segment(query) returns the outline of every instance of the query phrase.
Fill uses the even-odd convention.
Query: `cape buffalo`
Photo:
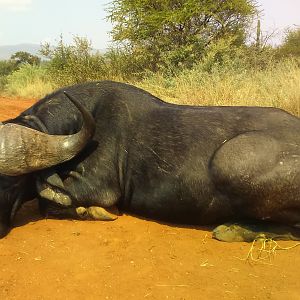
[[[2,237],[7,234],[16,211],[24,202],[37,196],[43,213],[49,216],[88,219],[113,220],[118,215],[109,209],[116,208],[142,216],[171,222],[204,225],[243,220],[270,222],[290,226],[292,233],[281,230],[278,236],[297,239],[293,228],[300,227],[300,119],[280,109],[261,107],[204,107],[169,104],[138,88],[126,84],[108,81],[92,82],[66,87],[47,96],[25,111],[19,116],[0,125],[0,180],[0,233]],[[215,237],[222,240],[248,240],[241,238],[223,237],[223,233],[236,228],[229,225],[217,228],[214,233]],[[246,229],[252,231],[248,223]]]

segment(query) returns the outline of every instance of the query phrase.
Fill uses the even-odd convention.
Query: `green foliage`
[[[11,56],[11,60],[14,60],[17,65],[22,64],[39,65],[41,61],[41,59],[37,56],[31,54],[25,51],[19,51],[17,52]]]
[[[113,0],[109,9],[109,19],[114,23],[114,27],[112,31],[112,36],[114,41],[126,46],[130,49],[133,57],[138,57],[141,64],[150,70],[155,71],[172,66],[176,68],[181,67],[190,67],[201,58],[204,51],[208,45],[221,39],[228,38],[233,42],[233,45],[239,45],[243,44],[245,36],[245,30],[251,18],[256,12],[256,2],[252,0],[203,0],[201,1],[195,0]]]
[[[36,65],[40,64],[40,58],[36,56],[32,55],[27,52],[19,51],[12,55],[10,60],[6,60],[0,61],[0,92],[3,92],[8,82],[8,78],[7,76],[11,74],[15,71],[19,69],[23,64],[27,64]]]
[[[39,66],[27,64],[22,64],[19,69],[15,71],[11,74],[7,76],[7,83],[5,89],[6,94],[11,95],[16,95],[22,97],[28,98],[28,97],[32,98],[37,98],[43,96],[53,90],[54,86],[51,82],[47,73],[47,69],[45,65]]]
[[[119,54],[117,50],[112,50],[108,52],[107,57],[98,53],[94,53],[90,43],[86,38],[74,37],[74,41],[73,45],[66,45],[61,38],[57,46],[53,47],[49,44],[42,45],[41,53],[50,59],[48,71],[53,82],[60,86],[94,80],[108,79],[110,77],[115,77],[120,73],[109,67],[110,64],[115,64],[119,66],[121,63],[121,54]]]
[[[135,78],[140,78],[143,73],[145,72],[141,57],[136,56],[132,56],[132,55],[129,49],[123,48],[114,47],[109,49],[103,56],[105,69],[106,78],[111,79],[126,81]]]
[[[281,57],[293,56],[294,57],[300,57],[300,28],[298,28],[294,30],[289,30],[286,35],[284,42],[278,49],[278,56]]]
[[[74,45],[64,45],[62,38],[60,40],[57,46],[52,48],[50,44],[42,45],[41,53],[50,59],[48,70],[52,79],[56,84],[61,85],[65,85],[73,83],[78,83],[93,79],[93,75],[97,66],[97,61],[93,55],[91,55],[91,50],[90,43],[85,39],[74,37]]]
[[[7,83],[7,77],[5,76],[1,76],[0,74],[0,93],[4,91],[2,90],[4,90]]]
[[[4,61],[0,61],[0,76],[6,76],[10,74],[15,70],[17,69],[16,63],[14,61],[10,60],[2,60]]]
[[[17,69],[17,66],[15,62],[11,60],[2,60],[4,61],[0,61],[0,91],[3,91],[7,82],[7,75],[11,74],[13,71]]]
[[[106,79],[127,81],[133,77],[137,78],[145,70],[138,57],[133,57],[131,53],[125,48],[120,49],[117,47],[109,49],[106,53],[102,54],[93,51],[91,44],[86,38],[74,37],[74,41],[72,45],[65,44],[61,38],[57,46],[53,47],[49,44],[45,44],[42,46],[41,53],[49,59],[48,72],[52,81],[59,86],[83,82],[93,80],[102,80]]]
[[[257,45],[243,46],[238,47],[233,45],[229,38],[225,39],[220,39],[218,42],[214,43],[207,47],[201,60],[201,65],[204,71],[211,71],[215,68],[219,68],[222,67],[227,70],[230,69],[244,71],[242,70],[257,69],[264,69],[269,66],[274,64],[275,56],[275,50],[271,47],[257,48]]]

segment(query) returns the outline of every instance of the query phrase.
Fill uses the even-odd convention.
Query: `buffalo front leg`
[[[37,178],[36,185],[39,196],[43,198],[53,202],[59,205],[68,206],[72,205],[72,201],[70,197],[67,193],[63,182],[59,175],[56,172],[52,171],[46,171],[41,173],[41,175]]]
[[[86,207],[78,207],[76,208],[76,212],[79,218],[83,219],[96,220],[106,221],[110,221],[114,220],[118,218],[118,211],[116,207],[106,208],[95,206],[84,208]]]
[[[92,193],[90,195],[87,191],[84,195],[80,193],[90,188],[90,182],[83,176],[79,172],[73,171],[68,172],[67,177],[63,180],[58,173],[53,170],[40,173],[37,179],[37,189],[40,199],[40,209],[43,215],[61,218],[73,218],[85,220],[96,220],[109,221],[117,219],[118,211],[114,205],[117,201],[118,196],[116,196],[114,192],[109,193],[108,191],[103,192],[104,195]],[[91,198],[87,201],[84,199],[90,196]]]
[[[73,219],[88,220],[92,220],[111,221],[117,219],[119,213],[116,207],[104,208],[96,206],[86,207],[63,206],[48,200],[43,199],[39,199],[39,203],[40,211],[43,216],[61,219]]]

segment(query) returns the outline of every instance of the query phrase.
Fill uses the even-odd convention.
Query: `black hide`
[[[280,109],[256,107],[206,107],[184,106],[169,104],[136,87],[120,83],[105,81],[80,84],[65,88],[46,97],[24,112],[18,118],[9,121],[40,130],[45,129],[51,134],[69,134],[77,132],[81,126],[81,113],[62,95],[64,90],[81,102],[93,116],[96,122],[96,131],[93,139],[82,152],[72,160],[50,170],[57,173],[63,182],[62,192],[69,196],[72,201],[71,207],[88,206],[110,207],[116,205],[123,210],[143,216],[170,221],[192,224],[212,224],[234,219],[247,219],[268,220],[295,226],[300,223],[300,119]],[[42,178],[43,172],[27,175]],[[24,117],[29,115],[35,118]]]

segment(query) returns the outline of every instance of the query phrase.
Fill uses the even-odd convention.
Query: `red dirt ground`
[[[277,251],[271,264],[251,263],[237,259],[246,257],[251,245],[244,243],[223,243],[211,239],[211,228],[179,227],[169,224],[162,224],[125,215],[112,222],[80,221],[41,219],[34,201],[25,205],[18,213],[14,228],[9,235],[0,241],[0,299],[20,299],[24,300],[49,299],[183,299],[300,299],[300,247],[285,251]],[[0,119],[3,120],[16,115],[34,101],[28,100],[0,99]],[[281,242],[280,245],[291,246],[294,242]]]

